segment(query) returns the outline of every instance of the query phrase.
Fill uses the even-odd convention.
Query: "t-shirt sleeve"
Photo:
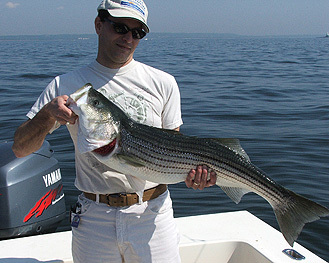
[[[181,126],[183,123],[181,115],[181,106],[180,93],[176,80],[172,77],[171,85],[167,99],[166,103],[164,105],[162,116],[162,128],[167,129],[174,129]]]
[[[58,96],[59,96],[58,83],[58,78],[54,78],[49,84],[46,88],[40,95],[39,97],[30,110],[26,115],[27,117],[31,119],[48,103],[53,99]],[[51,133],[59,127],[60,127],[60,124],[56,121],[55,125],[54,126],[50,131],[49,133]]]

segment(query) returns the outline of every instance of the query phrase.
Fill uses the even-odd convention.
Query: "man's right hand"
[[[78,117],[78,116],[69,109],[66,104],[69,97],[67,95],[63,95],[55,98],[47,104],[31,119],[25,122],[16,130],[14,138],[14,143],[12,149],[16,157],[23,157],[28,155],[38,150],[42,145],[44,141],[46,136],[49,132],[54,126],[57,120],[62,126],[68,123],[74,124]]]
[[[63,95],[53,99],[52,101],[45,105],[43,109],[47,112],[48,112],[49,116],[57,121],[62,125],[69,123],[73,125],[78,117],[72,110],[67,107],[67,101],[69,97],[67,95]]]

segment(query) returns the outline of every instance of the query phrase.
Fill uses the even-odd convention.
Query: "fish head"
[[[68,104],[70,109],[79,116],[78,121],[78,133],[77,144],[78,148],[81,153],[92,151],[111,143],[117,138],[120,128],[120,115],[118,112],[118,107],[111,102],[104,96],[93,88],[91,84],[87,84],[72,94],[71,95]]]

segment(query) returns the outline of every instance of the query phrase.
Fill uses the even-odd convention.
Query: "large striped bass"
[[[217,174],[217,184],[235,203],[239,203],[243,195],[249,192],[253,192],[267,200],[274,210],[281,232],[291,247],[298,237],[305,223],[311,222],[325,216],[329,216],[329,210],[325,207],[293,192],[280,185],[270,178],[266,174],[251,163],[249,158],[240,145],[238,140],[232,139],[209,139],[187,136],[177,132],[152,127],[140,124],[130,118],[116,105],[94,89],[91,84],[87,84],[71,95],[70,107],[79,117],[78,147],[81,152],[91,151],[99,161],[117,171],[144,180],[165,184],[172,184],[184,181],[189,171],[199,165],[204,165]]]

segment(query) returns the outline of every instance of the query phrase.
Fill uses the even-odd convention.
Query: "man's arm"
[[[44,141],[46,136],[53,127],[57,120],[61,125],[68,123],[74,124],[77,117],[66,105],[68,97],[67,95],[63,95],[55,98],[47,104],[36,114],[34,118],[27,121],[22,124],[16,131],[14,137],[14,143],[12,149],[16,157],[23,157],[28,155],[39,149],[42,145]]]

